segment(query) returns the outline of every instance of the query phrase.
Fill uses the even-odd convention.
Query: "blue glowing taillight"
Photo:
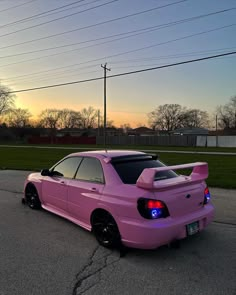
[[[157,200],[141,198],[138,201],[138,210],[141,216],[147,219],[153,219],[164,218],[170,215],[167,208],[164,202]]]
[[[210,200],[211,197],[210,192],[207,186],[204,191],[204,204],[208,204]]]
[[[151,215],[153,219],[159,218],[162,214],[162,210],[160,209],[152,209],[151,211]]]

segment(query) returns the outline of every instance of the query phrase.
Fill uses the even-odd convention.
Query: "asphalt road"
[[[96,295],[147,294],[154,295],[236,295],[236,190],[211,189],[213,201],[216,207],[216,214],[215,221],[203,232],[182,241],[180,249],[171,249],[167,247],[162,247],[154,251],[148,251],[131,249],[125,257],[120,258],[118,251],[111,251],[103,248],[98,245],[92,234],[65,220],[43,210],[35,211],[21,204],[24,177],[29,172],[15,171],[0,171],[0,295],[39,295],[43,294],[52,295],[73,295],[77,294]]]

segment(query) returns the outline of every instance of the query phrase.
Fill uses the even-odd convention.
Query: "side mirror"
[[[42,169],[41,171],[41,175],[44,176],[50,176],[51,174],[50,170],[48,169]]]

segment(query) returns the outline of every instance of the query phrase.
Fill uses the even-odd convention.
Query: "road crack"
[[[98,245],[91,254],[88,262],[80,271],[76,276],[76,282],[74,286],[72,294],[74,295],[78,295],[83,294],[96,285],[100,283],[101,279],[101,272],[108,267],[111,266],[116,263],[120,260],[120,258],[117,252],[117,255],[112,255],[116,253],[111,250],[109,250]]]
[[[213,223],[219,224],[228,225],[236,226],[236,223],[231,222],[227,222],[214,220]]]
[[[23,194],[23,192],[21,191],[17,191],[4,189],[0,189],[0,192],[6,192],[18,194]]]

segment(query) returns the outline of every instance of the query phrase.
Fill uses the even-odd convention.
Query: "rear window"
[[[113,166],[123,182],[123,183],[128,184],[135,184],[140,175],[145,168],[150,168],[161,167],[166,166],[158,160],[148,159],[137,159],[133,160],[117,162],[112,163]],[[178,176],[175,172],[170,170],[171,171],[164,171],[156,173],[154,181],[157,181],[165,179],[173,178]]]

